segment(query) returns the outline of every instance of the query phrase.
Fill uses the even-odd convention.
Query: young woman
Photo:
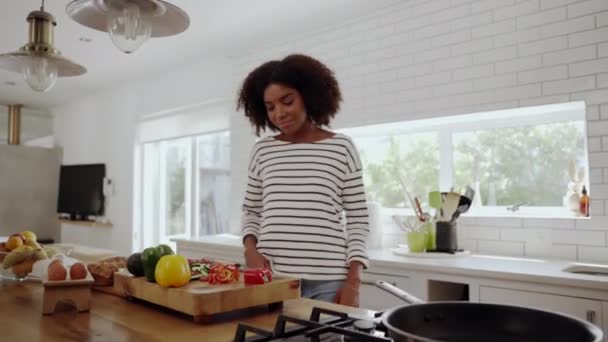
[[[341,92],[332,71],[316,59],[302,55],[291,55],[282,60],[264,63],[249,74],[244,81],[238,97],[238,109],[242,108],[259,136],[261,130],[269,129],[279,134],[260,139],[252,149],[248,170],[248,183],[243,205],[242,230],[247,267],[270,267],[274,273],[301,278],[301,296],[358,307],[361,270],[368,266],[367,241],[369,231],[366,199],[362,178],[362,166],[357,152],[350,137],[324,129],[339,110]]]

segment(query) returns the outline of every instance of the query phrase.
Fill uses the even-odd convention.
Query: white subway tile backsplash
[[[523,71],[518,73],[518,83],[523,84],[564,79],[568,77],[568,68],[564,64],[559,66],[551,67],[547,68],[528,71]]]
[[[527,233],[526,229],[520,228],[504,228],[500,229],[500,240],[507,241],[518,241],[525,242],[527,239]]]
[[[578,246],[578,260],[584,262],[591,262],[608,263],[608,248],[604,247],[600,247]]]
[[[532,56],[530,57],[525,57],[503,62],[496,63],[495,68],[496,74],[499,74],[529,70],[536,68],[541,67],[542,63],[542,59],[541,56]]]
[[[505,227],[522,227],[523,221],[521,218],[493,218],[481,217],[477,219],[476,225],[484,227],[484,226]]]
[[[602,74],[598,74],[597,77],[597,88],[608,88],[608,73],[604,73]],[[606,118],[601,118],[604,119]]]
[[[587,77],[572,78],[564,80],[552,81],[544,82],[542,85],[543,95],[566,94],[579,91],[589,90],[595,88],[595,76],[585,76]]]
[[[608,11],[601,13],[596,16],[596,23],[597,27],[608,26]]]
[[[488,24],[492,22],[492,12],[489,11],[477,14],[454,20],[448,23],[453,31],[455,31],[467,28]]]
[[[588,143],[588,151],[591,152],[601,152],[602,150],[602,144],[601,137],[591,137],[587,139]]]
[[[526,99],[519,100],[519,106],[535,106],[551,104],[569,102],[569,94],[562,94],[564,95],[559,95],[545,96],[536,98]]]
[[[585,101],[587,105],[601,104],[606,102],[608,98],[608,89],[600,89],[600,90],[580,92],[571,94],[571,101],[581,100]],[[598,135],[597,133],[593,135]],[[596,125],[594,124],[592,127]]]
[[[464,55],[462,56],[452,56],[448,58],[441,60],[436,61],[433,63],[435,71],[441,71],[450,70],[467,67],[472,66],[473,60],[471,55]]]
[[[474,39],[481,38],[503,33],[511,32],[515,31],[516,27],[515,20],[511,19],[506,20],[478,27],[472,28],[472,36]]]
[[[540,38],[545,38],[564,35],[565,34],[573,33],[590,30],[595,28],[595,16],[594,15],[573,19],[566,21],[556,23],[543,26],[540,31]]]
[[[597,46],[593,45],[576,48],[563,50],[544,54],[542,58],[542,63],[546,66],[553,65],[566,64],[583,61],[594,59],[596,58],[596,47]]]
[[[475,1],[472,5],[472,11],[473,13],[491,10],[502,7],[507,6],[513,5],[515,2],[514,0],[477,0],[479,1]]]
[[[457,94],[468,93],[472,91],[473,85],[473,81],[468,81],[456,82],[452,82],[444,85],[434,86],[434,96],[441,96]]]
[[[564,36],[560,37],[556,37],[533,42],[521,44],[519,46],[519,56],[527,56],[541,54],[554,51],[561,50],[567,48],[568,44],[568,38]],[[587,45],[585,44],[579,44],[582,45]]]
[[[415,82],[417,87],[425,87],[440,84],[448,83],[451,79],[451,72],[447,71],[446,72],[434,73],[429,75],[417,77]]]
[[[523,225],[527,228],[540,228],[563,229],[575,229],[575,219],[551,219],[529,218],[524,218],[523,221]]]
[[[509,73],[511,74],[500,75],[492,77],[477,79],[473,80],[473,90],[482,90],[499,88],[515,86],[517,83],[517,75],[514,73]]]
[[[525,0],[514,5],[506,7],[498,8],[494,10],[494,20],[497,21],[516,17],[537,12],[540,8],[539,4],[539,0]]]
[[[591,152],[593,153],[589,153],[589,166],[590,168],[601,167],[608,167],[608,152]],[[602,122],[598,122],[598,124],[603,123],[603,120]]]
[[[471,32],[468,28],[460,31],[454,32],[432,38],[431,43],[432,46],[435,47],[455,44],[471,40]]]
[[[590,202],[590,206],[589,211],[590,211],[590,215],[595,216],[602,216],[606,215],[605,208],[606,200],[601,200],[595,199]]]
[[[415,18],[425,14],[436,12],[449,8],[451,5],[451,0],[439,0],[435,1],[426,2],[421,5],[412,7],[412,14]]]
[[[458,44],[451,46],[451,52],[453,56],[458,56],[460,55],[473,53],[492,49],[493,45],[493,41],[492,38],[486,38],[482,39],[479,39],[464,43]]]
[[[602,139],[602,150],[604,151],[608,151],[608,136],[603,136]]]
[[[479,240],[477,244],[477,252],[481,254],[497,255],[514,256],[524,256],[524,243],[522,242],[493,241]]]
[[[586,117],[588,121],[593,121],[600,120],[600,114],[599,105],[588,105],[586,111]]]
[[[572,4],[567,7],[568,13],[568,17],[576,17],[586,15],[597,12],[608,10],[608,2],[604,0],[587,0],[589,1],[584,1],[577,3]]]
[[[604,183],[604,177],[603,173],[604,173],[603,168],[591,168],[589,174],[589,178],[590,184],[600,184]]]
[[[542,10],[551,8],[564,6],[572,3],[580,1],[581,0],[541,0],[541,6]]]
[[[487,227],[471,226],[466,228],[466,238],[469,239],[497,240],[501,239],[500,238],[500,232],[499,228],[491,227]]]
[[[596,122],[592,125],[588,125],[587,128],[587,135],[591,137],[594,136],[602,136],[607,134],[608,130],[608,121],[603,120],[601,121]],[[602,157],[600,156],[598,155],[598,157]]]
[[[471,79],[475,79],[489,76],[494,73],[494,67],[491,63],[486,65],[484,65],[466,68],[454,70],[453,73],[453,79],[456,81],[466,80]]]
[[[424,63],[446,58],[450,56],[451,52],[450,51],[450,47],[442,47],[430,50],[425,51],[414,55],[414,63]]]
[[[602,72],[608,72],[608,58],[601,58],[603,59],[598,59],[576,63],[570,64],[570,76],[573,77],[588,75],[591,75]]]
[[[530,257],[547,258],[567,260],[576,260],[577,256],[577,246],[569,245],[546,244],[526,243],[525,246],[525,256]]]
[[[608,230],[608,216],[596,216],[594,215],[587,219],[580,219],[576,221],[576,230]],[[594,189],[599,186],[594,186],[591,193],[591,200],[599,198],[599,197],[594,194]],[[608,199],[608,198],[600,198],[602,199]]]
[[[517,57],[517,46],[507,46],[509,47],[497,48],[489,51],[483,52],[478,53],[473,56],[473,63],[477,65],[480,64],[484,64],[501,61],[513,59],[513,58]]]
[[[603,104],[599,106],[600,112],[600,116],[602,120],[608,120],[608,104]]]
[[[555,230],[551,232],[551,239],[553,243],[563,244],[580,245],[602,246],[606,246],[606,232],[600,231],[593,231],[571,230]]]
[[[608,57],[608,43],[601,43],[603,44],[599,44],[598,49],[598,57]]]
[[[576,33],[572,34],[568,36],[569,42],[569,46],[574,47],[604,42],[606,41],[606,37],[608,33],[608,27],[599,28],[599,29]]]
[[[497,101],[505,101],[517,99],[522,99],[540,97],[542,92],[540,83],[536,84],[533,84],[516,87],[509,88],[505,88],[497,89],[494,99]]]
[[[494,36],[494,48],[501,47],[516,44],[528,42],[540,39],[540,28],[530,28],[532,29],[522,30],[518,31]]]
[[[567,15],[566,7],[560,7],[533,14],[522,16],[517,17],[517,26],[518,30],[541,25],[547,24],[559,21],[566,19]]]
[[[608,185],[608,168],[604,168],[604,183],[607,183]]]

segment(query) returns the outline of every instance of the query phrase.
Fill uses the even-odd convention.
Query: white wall
[[[504,219],[465,219],[459,221],[462,246],[481,253],[504,255],[554,257],[576,260],[608,262],[607,234],[608,230],[608,0],[412,0],[348,24],[308,35],[249,54],[241,61],[243,75],[263,61],[280,58],[288,53],[301,52],[314,55],[336,70],[346,100],[334,127],[356,126],[364,124],[443,116],[471,112],[582,100],[587,102],[592,218],[588,220]],[[251,145],[249,130],[242,117],[232,123],[233,145],[233,158],[243,159]],[[404,235],[390,224],[386,229],[385,241],[404,243]],[[245,167],[234,162],[233,173],[242,173],[234,179],[243,180]],[[242,196],[243,181],[234,186],[233,196]],[[238,213],[238,200],[234,199],[234,214]]]
[[[141,116],[152,114],[203,102],[207,99],[217,98],[231,91],[231,84],[225,81],[227,70],[223,68],[227,63],[207,60],[197,65],[187,66],[174,72],[157,75],[144,80],[99,93],[54,109],[56,141],[58,145],[64,148],[64,164],[97,163],[105,163],[107,176],[113,179],[116,192],[107,199],[106,217],[114,224],[111,228],[62,225],[62,241],[116,250],[124,254],[130,253],[137,237],[133,229],[133,172],[134,149],[136,126]]]
[[[266,60],[280,58],[289,53],[302,52],[316,56],[335,70],[343,90],[345,101],[334,128],[524,106],[582,100],[587,103],[592,209],[593,218],[586,220],[496,219],[461,219],[461,236],[465,247],[477,252],[521,256],[549,256],[582,260],[608,262],[607,234],[608,230],[608,0],[411,0],[355,20],[348,24],[309,34],[252,51],[243,51],[242,58],[235,61],[210,61],[204,66],[185,68],[179,72],[84,100],[55,110],[62,117],[57,120],[58,133],[62,125],[66,126],[58,136],[65,148],[66,161],[107,161],[110,175],[117,179],[117,193],[109,207],[110,217],[115,224],[110,242],[126,250],[131,226],[132,191],[122,183],[130,181],[135,115],[155,112],[215,98],[233,97],[240,80],[254,67]],[[238,230],[238,219],[245,180],[246,160],[254,138],[247,121],[240,115],[233,113],[231,123],[233,183],[231,228]],[[393,226],[387,228],[386,241],[403,241],[403,235]]]

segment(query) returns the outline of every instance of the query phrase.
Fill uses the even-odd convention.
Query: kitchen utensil
[[[439,220],[436,224],[436,251],[441,252],[445,252],[452,253],[457,251],[457,229],[455,221],[444,222]]]
[[[474,199],[475,192],[474,189],[467,185],[465,193],[465,197],[469,198],[471,204]]]
[[[455,211],[457,210],[460,198],[460,194],[453,192],[451,192],[447,194],[447,195],[442,207],[442,220],[445,221],[451,221],[452,218]]]
[[[604,333],[596,326],[586,321],[559,313],[519,306],[465,302],[440,302],[426,303],[420,299],[384,281],[379,281],[375,284],[380,288],[398,297],[411,304],[397,307],[385,312],[382,317],[382,322],[395,342],[408,342],[415,341],[420,342],[459,341],[478,342],[485,341],[500,342],[513,341],[524,342],[541,341],[564,342],[602,342]]]
[[[425,215],[421,207],[418,197],[414,197],[416,208],[417,215],[420,221],[423,222],[426,220]]]
[[[438,191],[431,191],[433,192],[429,192],[429,206],[435,209],[440,210],[442,206],[443,203],[441,193]]]
[[[458,207],[456,211],[453,215],[452,221],[456,220],[460,215],[468,211],[470,207],[472,202],[471,199],[465,196],[461,195]]]

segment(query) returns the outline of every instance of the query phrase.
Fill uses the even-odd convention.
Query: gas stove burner
[[[363,319],[350,316],[346,313],[315,307],[308,320],[281,315],[278,317],[273,331],[267,331],[242,323],[238,325],[234,340],[236,342],[293,341],[311,342],[330,341],[373,342],[388,342],[393,341],[388,336],[386,330],[379,320],[381,313],[377,313],[374,319]],[[328,316],[322,319],[322,315]]]

